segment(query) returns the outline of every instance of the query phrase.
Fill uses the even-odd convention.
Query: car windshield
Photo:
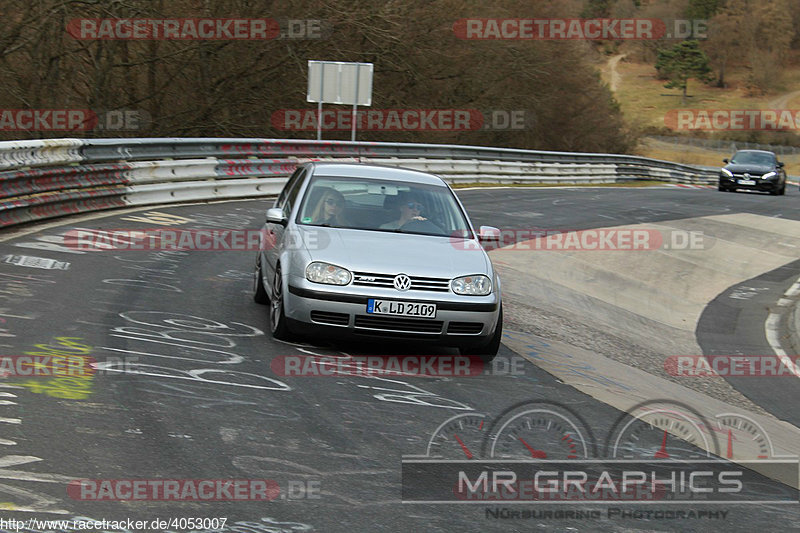
[[[449,187],[355,177],[315,176],[309,186],[297,214],[296,223],[304,225],[314,225],[387,232],[420,234],[453,237],[471,238],[472,232],[462,211]]]
[[[732,164],[742,164],[767,165],[775,164],[775,156],[771,154],[765,153],[746,151],[740,151],[735,154],[731,161]]]

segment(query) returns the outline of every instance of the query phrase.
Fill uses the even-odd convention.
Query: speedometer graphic
[[[581,432],[573,422],[562,415],[549,409],[540,408],[523,411],[507,421],[500,427],[499,432],[492,445],[490,456],[496,458],[556,459],[575,459],[589,457],[585,440]]]
[[[770,459],[776,456],[770,438],[762,426],[750,417],[735,413],[723,413],[715,416],[714,427],[719,432],[722,443],[721,452],[723,458],[734,460],[738,459],[747,460],[763,460]]]
[[[688,407],[674,402],[646,402],[635,407],[616,424],[616,428],[610,436],[610,456],[619,459],[702,459],[717,455],[717,442],[713,434],[707,430],[711,427],[700,414]]]
[[[430,457],[454,459],[478,459],[481,455],[484,440],[488,434],[488,422],[485,415],[478,413],[468,413],[455,416],[442,423],[433,433],[428,444],[426,455]]]
[[[586,435],[591,435],[586,425],[579,416],[563,406],[548,402],[535,401],[516,405],[506,411],[492,426],[488,456],[495,459],[526,459],[565,460],[587,458],[594,455],[594,440]]]

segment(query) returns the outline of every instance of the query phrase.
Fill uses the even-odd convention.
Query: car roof
[[[745,152],[752,153],[759,153],[768,154],[773,156],[777,155],[773,152],[771,151],[752,149],[746,149],[744,150],[737,150],[736,153],[741,153]]]
[[[314,162],[310,164],[314,176],[351,177],[403,181],[424,184],[446,186],[445,182],[438,176],[415,170],[402,168],[370,164],[326,162]]]

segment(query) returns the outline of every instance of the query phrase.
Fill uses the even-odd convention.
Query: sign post
[[[317,119],[317,140],[321,140],[322,132],[322,104],[327,103],[352,105],[352,121],[351,140],[355,142],[357,123],[357,105],[371,106],[372,84],[374,65],[370,63],[357,63],[309,60],[308,65],[309,75],[308,79],[307,102],[318,102]]]

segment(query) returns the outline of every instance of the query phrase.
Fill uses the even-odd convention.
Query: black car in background
[[[784,195],[786,185],[786,175],[783,162],[779,162],[775,153],[769,151],[755,150],[741,150],[736,152],[730,160],[722,159],[727,165],[720,170],[719,177],[718,190],[733,192],[737,189],[744,189],[767,192],[773,195]]]

